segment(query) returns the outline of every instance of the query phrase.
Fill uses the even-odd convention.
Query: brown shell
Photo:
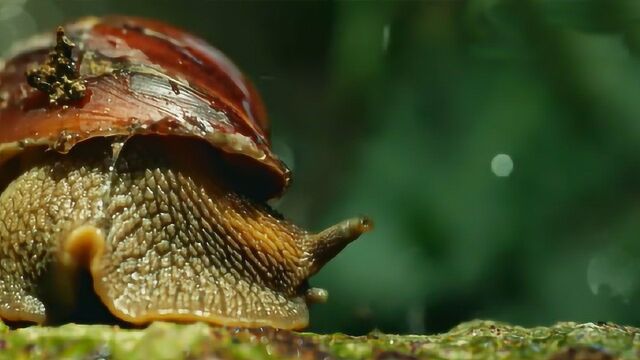
[[[280,195],[290,182],[290,171],[270,150],[268,123],[262,102],[251,83],[223,54],[200,39],[181,30],[158,22],[130,17],[107,17],[103,18],[86,18],[65,26],[66,35],[76,44],[73,55],[78,67],[79,76],[84,82],[86,90],[82,99],[60,103],[50,104],[47,95],[29,86],[26,80],[25,72],[44,62],[55,41],[53,33],[38,37],[24,43],[16,56],[7,61],[0,72],[0,163],[29,146],[46,146],[65,154],[77,143],[91,138],[110,136],[128,136],[142,134],[184,136],[202,139],[221,151],[240,179],[253,179],[246,187],[252,195],[264,199]]]

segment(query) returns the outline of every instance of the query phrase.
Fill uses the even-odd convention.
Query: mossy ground
[[[474,321],[459,325],[447,333],[429,336],[417,335],[391,335],[375,333],[360,338],[339,334],[323,335],[267,329],[242,329],[210,327],[204,324],[185,325],[164,323],[155,323],[142,330],[121,329],[117,327],[97,325],[79,325],[71,324],[58,327],[31,327],[12,330],[0,324],[0,357],[10,359],[191,359],[412,359],[555,359],[635,359],[640,357],[640,329],[612,324],[592,324],[560,323],[550,327],[526,328],[488,321]]]

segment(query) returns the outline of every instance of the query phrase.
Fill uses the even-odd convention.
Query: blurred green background
[[[329,290],[330,302],[312,308],[311,331],[361,333],[372,331],[426,333],[446,330],[459,322],[476,318],[502,320],[523,325],[541,325],[559,321],[611,321],[640,326],[640,169],[640,5],[640,1],[491,0],[398,2],[285,2],[0,0],[0,53],[6,53],[13,42],[81,15],[120,13],[163,19],[200,35],[229,55],[254,81],[266,100],[273,126],[273,146],[294,171],[295,184],[276,206],[297,223],[317,230],[352,215],[367,214],[375,220],[377,229],[346,249],[311,282]]]

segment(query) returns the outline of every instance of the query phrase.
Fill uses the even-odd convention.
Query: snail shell
[[[92,291],[113,316],[128,323],[141,324],[156,320],[198,321],[237,326],[269,326],[291,329],[304,328],[308,323],[307,303],[325,300],[325,290],[309,288],[307,280],[347,244],[372,227],[367,218],[351,218],[314,235],[294,225],[269,208],[263,201],[281,195],[291,180],[288,168],[271,152],[266,114],[255,88],[223,54],[196,37],[160,22],[128,17],[85,18],[60,28],[55,36],[43,35],[25,43],[0,69],[0,319],[31,322],[77,321],[74,315],[88,300],[79,289],[78,273],[90,273]]]

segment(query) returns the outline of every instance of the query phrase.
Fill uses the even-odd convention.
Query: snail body
[[[351,218],[316,234],[296,226],[269,208],[264,201],[282,194],[290,181],[290,171],[270,150],[268,124],[262,102],[251,84],[222,53],[195,37],[173,27],[153,21],[127,17],[85,18],[58,30],[57,36],[39,37],[6,62],[0,73],[0,319],[47,324],[86,299],[69,300],[67,294],[74,293],[77,273],[84,268],[91,276],[93,293],[115,318],[134,324],[144,324],[155,320],[202,321],[224,325],[297,329],[308,326],[308,303],[322,300],[327,293],[308,287],[308,279],[350,242],[372,227],[367,218]]]

